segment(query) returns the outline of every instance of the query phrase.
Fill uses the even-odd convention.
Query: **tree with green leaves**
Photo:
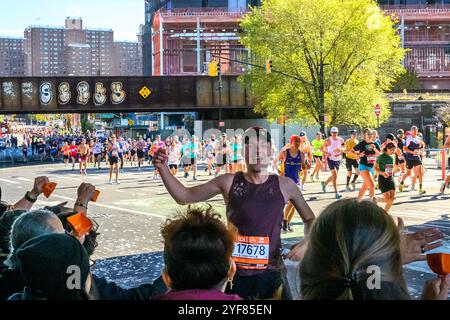
[[[385,91],[389,90],[395,80],[404,70],[401,62],[405,54],[395,27],[395,22],[383,13],[374,0],[265,0],[260,8],[256,8],[246,15],[241,24],[242,30],[241,41],[249,50],[253,64],[263,65],[266,60],[272,60],[272,72],[267,75],[264,68],[252,68],[241,78],[254,95],[257,104],[255,110],[273,120],[283,115],[306,124],[320,124],[325,132],[323,115],[331,115],[331,125],[375,126],[374,105],[378,103],[382,106],[381,123],[390,116],[389,104],[385,96]]]
[[[396,80],[393,86],[392,90],[395,91],[401,91],[406,90],[407,92],[419,89],[423,89],[423,86],[419,79],[417,74],[414,69],[408,69],[405,73],[401,74]]]

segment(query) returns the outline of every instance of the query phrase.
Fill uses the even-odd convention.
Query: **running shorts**
[[[396,190],[395,181],[393,176],[386,178],[380,174],[378,177],[378,185],[381,192],[384,193],[390,191],[394,191]]]
[[[366,166],[362,164],[358,164],[360,165],[358,166],[359,172],[368,171],[373,175],[375,174],[374,168],[372,167]]]
[[[109,157],[109,162],[111,166],[117,164],[118,162],[118,157]]]
[[[336,171],[339,171],[340,163],[341,163],[340,161],[336,161],[329,159],[328,160],[328,166],[330,170],[336,169]]]
[[[346,158],[346,165],[347,171],[351,172],[353,168],[356,169],[358,168],[359,164],[357,160],[356,159],[352,159]]]
[[[406,165],[408,169],[413,169],[414,167],[422,165],[422,164],[421,160],[411,160],[407,158],[406,159]]]

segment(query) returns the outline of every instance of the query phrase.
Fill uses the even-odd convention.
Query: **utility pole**
[[[219,62],[217,66],[217,68],[219,79],[218,87],[219,91],[219,126],[221,131],[223,132],[222,119],[222,91],[223,85],[222,81],[221,62],[221,53],[219,57]]]
[[[325,124],[325,109],[324,88],[324,69],[323,71],[324,65],[322,61],[319,66],[318,92],[319,96],[320,112],[319,120],[320,119],[321,130],[324,136],[325,137],[326,137]]]

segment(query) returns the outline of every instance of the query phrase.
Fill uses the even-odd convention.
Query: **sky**
[[[137,41],[136,35],[139,31],[139,25],[144,23],[145,9],[144,0],[37,0],[0,0],[0,36],[4,36],[23,37],[23,33],[25,28],[31,25],[37,25],[64,26],[66,16],[83,17],[83,28],[94,28],[113,29],[115,41],[125,40],[128,41]]]

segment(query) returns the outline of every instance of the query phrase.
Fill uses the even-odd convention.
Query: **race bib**
[[[233,252],[232,256],[238,268],[250,270],[265,270],[269,262],[269,237],[245,236],[241,236],[239,235],[235,244],[234,252]]]
[[[118,152],[114,150],[114,152],[113,150],[111,154],[112,156],[113,157],[118,157]]]
[[[386,163],[385,172],[389,174],[389,176],[393,176],[394,169],[394,165],[392,164],[387,164]]]
[[[374,164],[376,160],[376,157],[372,155],[367,155],[367,160],[368,164]]]
[[[414,152],[414,156],[419,156],[420,154],[420,150],[419,149],[415,149]]]

